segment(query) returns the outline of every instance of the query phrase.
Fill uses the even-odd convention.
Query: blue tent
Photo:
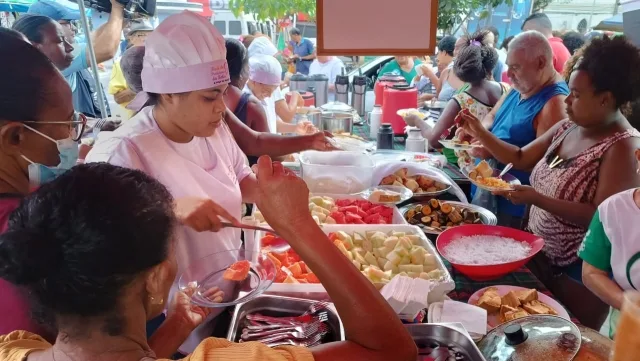
[[[0,3],[0,11],[13,12],[27,12],[29,6],[35,1],[31,0],[2,0]]]
[[[618,14],[614,16],[601,21],[598,25],[594,27],[594,30],[598,30],[618,32],[623,32],[623,18],[622,14]]]

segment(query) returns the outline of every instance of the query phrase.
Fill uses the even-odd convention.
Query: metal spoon
[[[499,179],[503,179],[501,178],[514,166],[512,165],[514,164],[510,163],[505,166],[505,167],[500,173],[498,176]]]

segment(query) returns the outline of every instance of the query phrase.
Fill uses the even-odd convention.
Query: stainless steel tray
[[[243,304],[236,305],[227,338],[229,341],[238,342],[244,326],[244,321],[247,314],[254,313],[260,313],[269,316],[277,317],[290,316],[299,316],[309,309],[310,306],[317,301],[295,298],[272,295],[263,295]],[[328,319],[327,323],[330,329],[330,333],[325,336],[323,343],[346,340],[343,325],[333,304],[327,308],[328,315]]]
[[[461,323],[434,323],[432,324],[410,324],[404,325],[414,340],[419,351],[418,360],[429,360],[430,354],[433,359],[442,360],[449,360],[448,357],[437,358],[433,357],[432,353],[435,348],[441,347],[445,347],[456,352],[458,352],[464,356],[463,361],[487,361],[479,350]]]
[[[465,203],[453,201],[445,201],[441,202],[453,205],[456,207],[468,209],[472,211],[477,212],[483,224],[488,225],[497,225],[497,217],[490,211],[482,207],[476,205]],[[405,216],[408,211],[415,206],[429,203],[426,201],[421,202],[416,202],[408,204],[400,208],[399,210],[405,220],[407,220]],[[432,234],[437,235],[443,233],[432,229],[426,228],[416,225],[416,226],[421,228],[426,234]]]

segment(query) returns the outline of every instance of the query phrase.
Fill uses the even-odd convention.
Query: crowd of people
[[[287,100],[281,88],[290,65],[299,73],[327,75],[332,83],[345,66],[337,58],[316,55],[312,45],[293,28],[289,56],[283,56],[265,35],[225,40],[210,22],[190,11],[170,16],[154,30],[142,21],[129,25],[126,50],[116,64],[109,92],[131,111],[131,119],[89,148],[77,147],[90,115],[99,112],[88,75],[87,46],[77,43],[70,21],[76,16],[51,6],[50,0],[40,0],[10,29],[0,31],[0,56],[3,79],[0,89],[0,330],[0,354],[5,361],[148,360],[172,358],[177,353],[192,360],[416,360],[416,345],[380,293],[333,247],[323,247],[326,237],[308,213],[308,190],[304,182],[273,159],[304,150],[335,150],[328,136],[306,122],[291,123],[303,97],[294,91]],[[632,217],[640,208],[640,138],[633,110],[640,97],[640,50],[622,37],[593,38],[580,44],[575,34],[556,37],[547,16],[536,12],[525,21],[520,35],[502,40],[494,27],[460,37],[446,36],[439,41],[435,62],[399,55],[379,72],[399,74],[420,88],[435,87],[436,93],[423,91],[419,97],[447,102],[434,129],[420,119],[407,118],[434,145],[438,139],[455,137],[479,144],[473,151],[457,154],[460,165],[486,160],[498,170],[511,162],[522,185],[511,191],[492,193],[474,188],[472,202],[493,211],[501,225],[528,230],[546,239],[544,250],[527,266],[583,324],[614,334],[623,291],[640,285],[640,272],[634,265],[640,250]],[[219,312],[190,305],[189,290],[179,290],[176,275],[206,254],[241,248],[240,231],[222,226],[222,219],[238,225],[245,203],[256,203],[272,228],[285,238],[320,279],[340,314],[348,340],[316,348],[282,347],[271,349],[258,343],[235,344],[211,337]],[[95,50],[100,62],[114,57],[119,45],[124,9],[114,1],[109,21],[95,32]]]

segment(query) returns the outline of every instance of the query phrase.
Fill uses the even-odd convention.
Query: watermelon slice
[[[225,280],[236,281],[242,281],[246,279],[248,275],[250,268],[250,263],[246,260],[242,260],[244,261],[239,261],[233,264],[224,272],[223,277]]]

